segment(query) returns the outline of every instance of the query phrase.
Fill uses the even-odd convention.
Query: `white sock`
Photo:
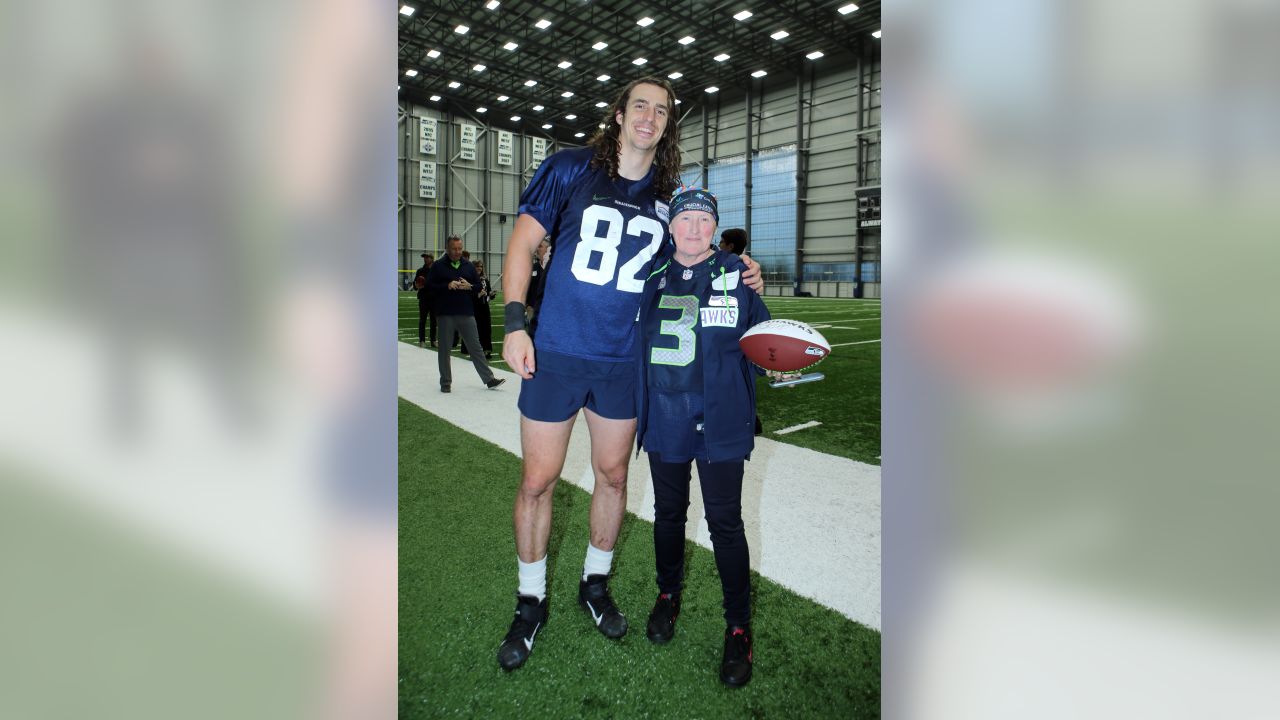
[[[593,545],[589,543],[584,566],[584,570],[582,578],[585,581],[589,575],[606,574],[610,572],[613,555],[613,551],[600,550]]]
[[[541,559],[531,563],[526,563],[517,558],[519,583],[518,590],[518,595],[535,597],[540,601],[546,598],[546,555]]]

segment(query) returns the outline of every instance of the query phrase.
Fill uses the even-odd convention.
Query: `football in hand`
[[[803,322],[787,319],[773,319],[758,324],[748,330],[740,339],[740,346],[744,354],[755,364],[765,369],[783,372],[793,372],[813,366],[829,355],[831,350],[829,342],[815,329]]]
[[[425,285],[425,277],[420,275],[415,277],[413,285],[415,289],[422,289]]]

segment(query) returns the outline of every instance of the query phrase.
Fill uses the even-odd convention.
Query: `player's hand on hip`
[[[525,379],[531,379],[536,369],[534,348],[530,337],[526,331],[520,330],[505,335],[503,346],[503,358],[512,370]]]
[[[748,268],[741,274],[741,281],[759,294],[763,295],[764,283],[761,271],[761,266],[744,253],[740,258]]]

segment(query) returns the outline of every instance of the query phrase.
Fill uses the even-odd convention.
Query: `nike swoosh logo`
[[[529,637],[523,639],[523,641],[526,646],[527,651],[531,651],[533,640],[536,635],[536,633],[540,627],[540,623],[535,626],[534,630]]]
[[[600,196],[592,195],[593,202],[597,202],[611,199],[610,196],[604,195],[606,196]]]
[[[597,626],[599,626],[602,620],[603,614],[597,615],[593,606],[588,602],[588,607],[594,619]]]

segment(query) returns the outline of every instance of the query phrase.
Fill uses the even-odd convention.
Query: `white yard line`
[[[761,437],[744,472],[742,505],[753,570],[864,625],[879,630],[881,626],[881,537],[880,468]],[[399,396],[474,434],[520,456],[518,399],[520,378],[496,366],[494,374],[510,381],[495,391],[485,390],[470,364],[461,359],[451,365],[454,377],[451,395],[439,393],[435,352],[402,343],[398,347]],[[653,521],[653,501],[647,457],[631,455],[627,510],[648,521]],[[594,485],[585,422],[577,422],[562,477],[589,491]],[[711,548],[709,532],[704,519],[698,482],[691,486],[689,537],[704,547]],[[571,538],[562,551],[572,553],[574,563],[584,538]],[[508,482],[514,494],[517,477],[498,481]],[[652,542],[643,534],[630,542]],[[514,562],[510,581],[515,584]]]
[[[860,341],[844,343],[834,344],[831,346],[834,347],[863,344],[876,343],[881,342],[881,339],[873,339],[875,340]]]
[[[858,322],[867,322],[867,320],[877,320],[880,318],[867,318],[867,316],[861,316],[861,318],[835,318],[827,320],[804,320],[804,323],[812,325],[817,325],[839,323],[846,323],[850,320],[858,320]],[[791,315],[786,315],[793,320],[796,320],[800,318],[791,318]],[[773,318],[777,320],[782,318]]]
[[[786,428],[775,431],[773,434],[782,435],[792,433],[801,430],[819,426],[823,424],[818,421],[809,421],[804,423]]]

